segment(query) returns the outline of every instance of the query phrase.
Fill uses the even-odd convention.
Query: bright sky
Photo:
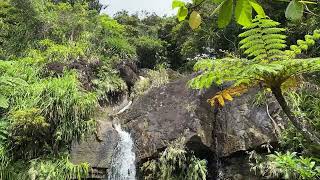
[[[140,11],[144,10],[148,12],[154,12],[158,15],[161,16],[166,15],[170,15],[174,14],[174,12],[171,7],[172,0],[100,0],[101,3],[105,5],[110,5],[105,9],[102,11],[108,14],[112,15],[119,11],[124,9],[125,10],[129,11],[129,13],[142,12]]]

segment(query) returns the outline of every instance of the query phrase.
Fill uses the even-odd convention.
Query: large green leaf
[[[286,9],[285,15],[287,19],[291,20],[296,21],[301,19],[303,15],[304,7],[303,3],[302,3],[297,0],[292,0],[289,4]]]
[[[189,24],[192,29],[195,29],[199,27],[201,23],[201,16],[197,11],[193,11],[190,16],[189,20]]]
[[[173,0],[172,5],[172,9],[173,9],[180,7],[178,8],[183,7],[185,6],[185,2],[178,0]]]
[[[259,16],[265,17],[266,16],[264,11],[262,7],[259,3],[256,2],[256,0],[249,0],[250,5],[251,5],[258,15],[261,15]]]
[[[233,7],[233,0],[225,0],[221,6],[220,10],[219,8],[218,26],[219,28],[223,28],[227,26],[230,22],[232,17]]]
[[[186,16],[187,18],[188,13],[188,9],[186,7],[182,6],[183,7],[180,7],[178,11],[178,15],[176,16],[178,16],[178,20],[181,21],[185,20]]]
[[[243,26],[249,26],[252,22],[252,7],[249,1],[250,0],[237,0],[236,6],[235,9],[235,18],[237,22],[238,23]]]

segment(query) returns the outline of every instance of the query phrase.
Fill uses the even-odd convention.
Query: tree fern
[[[277,27],[280,23],[274,21],[270,19],[257,16],[257,18],[253,20],[253,23],[249,26],[244,28],[246,31],[238,36],[244,38],[244,39],[240,41],[241,49],[245,49],[244,54],[246,54],[250,57],[253,57],[254,60],[275,60],[283,58],[283,53],[282,49],[286,47],[285,40],[286,36],[281,33],[286,29]]]
[[[320,29],[315,29],[312,35],[305,35],[304,40],[299,40],[297,41],[297,45],[292,45],[290,46],[290,50],[285,51],[287,55],[292,56],[290,57],[294,57],[299,54],[300,54],[304,51],[305,51],[312,46],[315,45],[316,41],[320,39]]]
[[[240,42],[242,49],[245,49],[244,53],[253,58],[253,60],[241,59],[233,58],[235,59],[202,60],[195,64],[195,71],[201,71],[203,72],[189,82],[190,86],[196,89],[208,88],[213,84],[233,83],[233,86],[216,94],[213,98],[209,100],[210,104],[223,106],[226,100],[232,100],[231,94],[239,95],[245,91],[245,87],[249,88],[258,84],[270,89],[286,114],[292,123],[309,141],[320,144],[320,140],[319,135],[312,130],[307,123],[303,123],[303,121],[294,115],[282,94],[282,85],[292,78],[298,77],[302,74],[320,71],[320,57],[308,59],[294,59],[296,55],[309,48],[309,46],[314,45],[316,40],[320,39],[320,35],[319,30],[314,31],[314,35],[306,35],[304,40],[298,40],[296,46],[291,46],[291,50],[283,51],[286,46],[284,40],[286,36],[280,33],[286,30],[276,27],[280,24],[267,18],[257,17],[252,25],[245,27],[246,31],[239,36],[245,38]]]

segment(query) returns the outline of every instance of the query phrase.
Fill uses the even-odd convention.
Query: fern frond
[[[285,40],[286,36],[281,34],[286,29],[276,27],[279,23],[267,18],[262,18],[258,16],[254,19],[253,24],[243,29],[248,30],[238,36],[245,38],[240,41],[241,49],[245,49],[244,54],[246,54],[250,57],[252,57],[254,61],[261,61],[265,60],[270,61],[281,59],[285,59],[285,55],[282,50],[286,47]]]
[[[320,39],[320,29],[315,29],[312,35],[305,35],[305,40],[297,40],[297,45],[292,45],[290,46],[290,50],[287,51],[286,54],[293,58],[297,55],[302,53],[302,51],[304,51],[308,50],[311,46],[315,45],[316,41]]]

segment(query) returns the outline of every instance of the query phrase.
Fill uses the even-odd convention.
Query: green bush
[[[75,73],[66,73],[66,75],[60,78],[48,78],[32,84],[20,91],[14,91],[12,98],[13,104],[12,111],[23,109],[38,108],[42,115],[50,125],[49,130],[50,134],[46,134],[46,140],[52,146],[65,145],[70,144],[72,140],[80,140],[84,135],[93,131],[94,121],[90,119],[91,115],[94,113],[97,103],[97,98],[95,94],[82,91],[79,82]]]
[[[14,154],[20,155],[27,159],[35,156],[41,153],[48,151],[48,146],[46,140],[47,136],[49,133],[49,128],[50,124],[46,122],[45,118],[41,115],[39,109],[32,108],[32,109],[23,110],[19,110],[11,113],[10,120],[11,118],[9,129],[10,143],[13,148]]]
[[[148,68],[152,69],[153,68],[162,61],[164,61],[163,57],[161,57],[165,55],[165,49],[163,45],[163,42],[157,39],[145,36],[143,36],[135,40],[136,49],[136,53],[138,57],[139,62],[139,66],[143,68]]]
[[[250,168],[256,172],[258,172],[265,177],[272,178],[297,179],[316,179],[320,178],[320,163],[319,159],[309,158],[310,157],[297,156],[296,152],[291,153],[291,152],[284,153],[278,152],[274,154],[267,155],[265,159],[260,156],[254,156],[255,163],[251,164],[253,168]]]
[[[205,180],[207,175],[207,164],[206,160],[201,160],[196,157],[185,150],[184,139],[179,139],[171,144],[161,153],[159,159],[150,160],[146,162],[142,165],[141,169],[144,175],[144,179],[151,179],[166,180],[170,179],[175,180],[183,180],[188,179]]]

